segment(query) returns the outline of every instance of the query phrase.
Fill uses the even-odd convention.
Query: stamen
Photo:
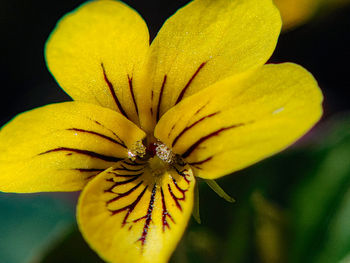
[[[128,157],[131,161],[135,161],[137,157],[143,158],[145,156],[146,152],[146,147],[142,144],[142,140],[141,142],[140,140],[135,143],[134,143],[130,149],[128,149]]]
[[[166,145],[159,141],[153,143],[148,147],[150,152],[152,150],[153,154],[150,156],[152,156],[148,161],[149,166],[154,176],[159,176],[165,173],[169,168],[169,166],[174,164],[176,160],[176,155],[174,155],[172,151]]]
[[[131,161],[135,161],[137,156],[138,155],[134,154],[131,150],[128,150],[128,157]]]
[[[137,159],[141,159],[145,161],[151,162],[151,161],[155,156],[160,161],[168,165],[173,164],[178,162],[177,157],[172,151],[172,150],[163,143],[160,141],[153,142],[149,144],[148,143],[147,149],[142,143],[142,141],[137,141],[136,143],[132,145],[132,147],[128,149],[128,157],[131,161],[135,161]]]
[[[156,155],[163,161],[170,164],[174,162],[175,155],[173,153],[166,145],[160,142],[158,143],[157,144],[156,151]]]

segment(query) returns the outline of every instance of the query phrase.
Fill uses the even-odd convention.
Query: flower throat
[[[181,158],[174,154],[170,148],[160,141],[152,142],[145,144],[149,146],[145,147],[144,145],[141,141],[137,141],[129,150],[128,148],[128,156],[130,160],[134,161],[138,159],[145,161],[150,161],[148,160],[153,159],[156,157],[166,164],[170,164],[179,163]]]

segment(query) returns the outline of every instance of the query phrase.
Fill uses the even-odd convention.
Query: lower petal
[[[92,248],[103,258],[109,262],[127,263],[138,262],[167,262],[181,237],[186,227],[192,211],[195,180],[189,167],[169,167],[165,170],[161,169],[157,170],[148,163],[137,163],[129,161],[120,161],[117,166],[102,173],[92,180],[84,189],[79,200],[77,215],[80,229],[83,235]]]

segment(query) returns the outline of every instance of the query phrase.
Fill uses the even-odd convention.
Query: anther
[[[173,153],[166,145],[160,142],[158,142],[155,151],[156,151],[156,155],[163,161],[170,164],[174,162],[175,155]]]
[[[128,157],[130,160],[135,161],[137,157],[142,158],[145,156],[146,152],[146,148],[142,143],[142,141],[136,141],[138,142],[134,143],[130,149],[128,149]]]

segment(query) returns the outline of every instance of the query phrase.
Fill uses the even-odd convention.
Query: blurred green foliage
[[[201,263],[218,262],[229,263],[233,262],[242,263],[253,262],[272,263],[289,262],[328,263],[339,262],[343,263],[350,262],[350,115],[323,124],[299,144],[282,153],[218,181],[222,188],[236,199],[236,203],[229,203],[219,197],[204,183],[199,184],[201,225],[192,219],[186,233],[172,257],[171,263]],[[103,262],[87,245],[75,225],[69,230],[65,229],[50,245],[43,246],[39,254],[32,263],[80,262],[89,263]],[[44,233],[36,228],[31,232],[34,236]],[[30,231],[30,227],[21,227],[22,231]],[[33,220],[28,217],[24,221]]]
[[[97,254],[90,249],[84,240],[78,229],[76,225],[74,225],[67,231],[63,233],[60,239],[56,240],[51,248],[44,254],[40,260],[31,263],[67,263],[103,263],[104,261],[97,256]]]
[[[74,208],[71,201],[61,194],[49,194],[45,193],[35,194],[10,194],[0,193],[0,263],[18,263],[29,262],[37,258],[41,258],[40,253],[47,249],[50,243],[54,241],[60,233],[74,222]]]

